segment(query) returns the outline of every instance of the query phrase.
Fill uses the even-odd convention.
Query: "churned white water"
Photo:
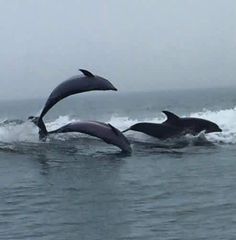
[[[206,138],[210,141],[214,143],[236,144],[236,107],[231,109],[224,109],[217,111],[212,111],[205,109],[199,112],[193,112],[188,115],[178,115],[181,117],[193,117],[206,119],[215,122],[223,131],[220,133],[214,133],[206,134]],[[0,141],[6,142],[29,141],[37,141],[38,138],[37,135],[38,130],[30,121],[20,124],[11,123],[0,126]],[[110,123],[120,130],[124,130],[136,123],[141,122],[145,122],[160,123],[165,120],[165,115],[160,113],[156,117],[152,118],[146,118],[136,119],[128,116],[124,117],[125,116],[120,117],[116,115],[115,116],[111,116],[107,123]],[[80,118],[74,118],[67,115],[63,116],[63,115],[50,122],[46,123],[47,128],[49,131],[54,130],[63,126],[69,123],[69,122],[80,121]],[[7,119],[3,119],[0,123],[5,121]],[[128,135],[133,135],[129,133]],[[141,134],[136,134],[137,136]]]

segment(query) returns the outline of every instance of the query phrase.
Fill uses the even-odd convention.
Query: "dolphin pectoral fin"
[[[166,115],[167,119],[165,122],[162,123],[169,124],[176,124],[176,123],[179,119],[179,117],[175,114],[171,112],[167,111],[161,111]]]
[[[95,77],[92,73],[87,70],[83,69],[79,69],[79,71],[81,71],[85,76],[90,77]]]
[[[118,136],[119,136],[119,132],[115,127],[108,123],[108,124],[111,128],[114,133]]]

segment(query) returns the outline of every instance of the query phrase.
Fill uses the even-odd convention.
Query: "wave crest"
[[[206,140],[213,143],[226,144],[236,144],[236,107],[231,109],[226,109],[218,111],[210,111],[206,109],[200,112],[191,113],[182,117],[197,117],[206,119],[214,122],[222,128],[223,132],[219,133],[210,133],[205,136]],[[25,122],[18,120],[8,120],[4,119],[3,121],[0,121],[0,142],[19,142],[23,141],[30,142],[38,142],[38,129],[30,122]],[[165,120],[165,116],[162,114],[160,114],[156,117],[151,119],[145,118],[141,119],[133,119],[130,117],[111,116],[111,118],[105,121],[110,123],[120,130],[123,130],[140,121],[160,123]],[[70,122],[81,120],[78,118],[72,118],[69,116],[61,116],[56,119],[46,124],[49,131],[56,129]],[[143,134],[131,131],[126,135],[133,140],[152,142],[158,140]],[[192,137],[188,139],[194,139]]]

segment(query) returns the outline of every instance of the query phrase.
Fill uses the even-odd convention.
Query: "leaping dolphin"
[[[58,85],[51,93],[48,98],[39,116],[40,117],[28,117],[39,127],[40,131],[39,132],[40,138],[43,138],[47,131],[45,125],[43,121],[43,118],[46,114],[56,103],[65,98],[71,95],[84,92],[96,90],[110,90],[117,91],[117,89],[113,86],[111,82],[106,79],[99,76],[93,74],[87,70],[82,69],[78,69],[84,74],[82,75],[77,75],[72,77]]]
[[[180,128],[186,133],[184,134],[188,133],[194,135],[196,135],[203,131],[205,131],[205,133],[220,132],[222,132],[222,130],[218,125],[211,121],[199,118],[185,117],[182,118],[171,112],[167,111],[163,111],[163,113],[167,116],[167,120],[162,123],[163,125]]]
[[[90,72],[88,70],[80,69],[79,70],[84,74],[82,75],[77,75],[72,77],[58,85],[51,93],[48,98],[44,107],[39,117],[40,119],[43,118],[46,113],[59,101],[71,95],[84,92],[96,90],[112,90],[117,91],[117,90],[111,83],[111,82],[106,79],[99,76],[94,75]]]
[[[132,151],[131,148],[129,141],[127,139],[120,131],[110,124],[102,123],[104,122],[93,121],[89,121],[83,122],[77,121],[65,125],[62,127],[58,129],[53,131],[47,132],[47,136],[49,134],[59,133],[78,132],[90,135],[101,139],[105,142],[109,144],[112,144],[118,147],[124,152],[130,153]]]

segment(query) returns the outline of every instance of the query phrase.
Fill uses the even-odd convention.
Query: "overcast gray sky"
[[[121,91],[154,90],[176,88],[214,87],[236,85],[236,0],[230,0],[0,0],[0,63],[1,67],[0,76],[0,98],[47,97],[51,90],[59,83],[69,77],[78,73],[77,68],[84,68],[109,79]]]

